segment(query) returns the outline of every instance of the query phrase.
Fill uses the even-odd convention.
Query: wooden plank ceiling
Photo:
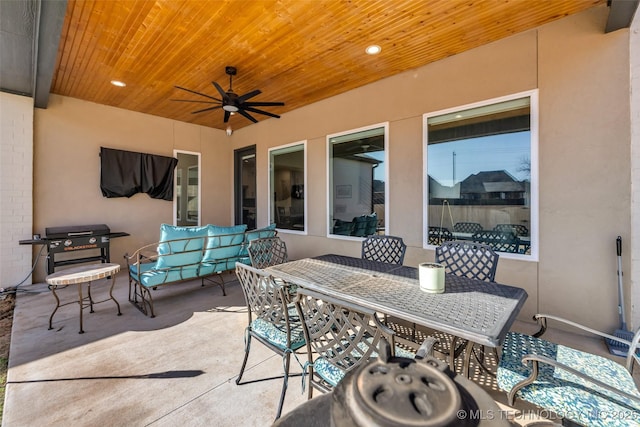
[[[258,107],[276,114],[281,114],[395,74],[427,64],[605,3],[601,0],[404,0],[383,1],[363,0],[344,1],[332,0],[171,0],[161,1],[139,0],[69,0],[51,92],[56,94],[225,130],[224,113],[221,109],[194,114],[190,113],[211,106],[203,103],[174,102],[170,99],[208,100],[173,87],[177,85],[220,98],[211,82],[216,81],[225,91],[230,87],[224,66],[237,66],[238,73],[233,80],[233,89],[239,96],[258,88],[263,92],[249,101],[283,101],[285,106]],[[229,123],[235,130],[253,123],[237,113],[230,117]],[[365,48],[371,44],[381,45],[383,51],[377,56],[365,55]],[[115,78],[128,85],[121,89],[110,84]],[[271,119],[263,115],[250,113],[257,120]]]

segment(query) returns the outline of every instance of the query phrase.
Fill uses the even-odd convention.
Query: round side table
[[[49,329],[53,329],[52,324],[53,317],[59,307],[78,302],[80,309],[79,315],[80,325],[80,334],[84,333],[83,326],[83,309],[89,307],[92,314],[94,312],[93,305],[99,303],[113,300],[116,305],[118,310],[117,315],[121,315],[120,305],[112,294],[115,283],[115,275],[120,271],[120,265],[112,263],[104,263],[100,264],[93,264],[74,267],[57,272],[47,276],[46,281],[50,288],[56,300],[56,306],[49,319]],[[91,295],[91,282],[105,278],[111,278],[111,285],[109,291],[109,298],[101,301],[94,301]],[[62,304],[55,290],[61,286],[73,285],[77,283],[78,293],[78,300]],[[82,284],[87,282],[87,296],[83,297]]]

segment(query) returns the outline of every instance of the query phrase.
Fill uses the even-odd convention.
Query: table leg
[[[79,297],[78,301],[80,310],[79,318],[80,324],[80,329],[79,333],[81,334],[84,333],[83,328],[83,305],[82,282],[78,283],[78,293]]]
[[[463,369],[463,375],[465,379],[469,379],[469,374],[471,355],[473,353],[474,343],[471,341],[467,341],[465,351]]]
[[[118,310],[118,314],[116,315],[120,316],[122,315],[119,303],[117,301],[114,297],[113,294],[113,290],[115,283],[116,279],[115,275],[112,275],[111,278],[111,284],[110,288],[109,293],[110,298],[114,301],[117,306]]]
[[[54,316],[54,315],[60,306],[60,300],[55,291],[56,287],[55,285],[51,285],[50,288],[56,300],[56,306],[49,318],[49,330],[53,329],[52,324],[52,320]]]
[[[88,295],[89,301],[90,313],[94,313],[92,296],[91,295],[91,282],[88,282]]]

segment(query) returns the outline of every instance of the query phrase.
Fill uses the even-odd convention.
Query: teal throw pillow
[[[262,238],[266,238],[275,237],[277,233],[276,228],[276,224],[274,223],[263,228],[251,230],[246,232],[245,235],[244,245],[243,246],[240,253],[241,256],[248,256],[248,246],[251,240]]]
[[[244,242],[244,235],[247,226],[244,224],[233,226],[224,226],[208,225],[208,237],[203,262],[214,262],[227,260],[239,256],[241,250]]]
[[[160,230],[160,243],[158,246],[158,255],[157,268],[166,268],[183,266],[200,263],[202,257],[202,250],[204,246],[204,241],[208,231],[208,227],[192,227],[174,226],[167,224],[162,224]]]

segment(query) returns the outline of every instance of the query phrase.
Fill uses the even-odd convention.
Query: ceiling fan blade
[[[243,109],[239,109],[238,112],[238,113],[242,115],[253,122],[254,123],[255,123],[259,122],[245,111]]]
[[[263,93],[258,89],[255,90],[238,97],[238,102],[243,102],[246,100]]]
[[[170,101],[185,102],[205,103],[210,104],[219,103],[222,101],[213,101],[195,100],[177,99],[170,99]]]
[[[219,102],[221,102],[223,101],[219,99],[202,93],[198,92],[182,87],[178,86],[174,86],[174,87],[191,93],[194,94],[208,98],[212,99]]]
[[[243,104],[249,107],[260,106],[283,106],[286,104],[283,102],[247,102]]]
[[[195,111],[194,110],[191,114],[201,113],[202,112],[209,111],[217,109],[222,108],[222,105],[218,105],[216,106],[207,108]]]
[[[256,113],[265,115],[276,118],[280,118],[280,116],[269,112],[257,109],[250,107],[243,107],[244,110],[253,112]],[[239,112],[242,112],[243,110],[239,110]]]
[[[224,123],[227,123],[229,119],[230,115],[230,112],[225,110],[224,119]]]
[[[221,86],[214,81],[212,81],[212,83],[221,95],[223,99],[226,99],[227,95],[226,93]]]

